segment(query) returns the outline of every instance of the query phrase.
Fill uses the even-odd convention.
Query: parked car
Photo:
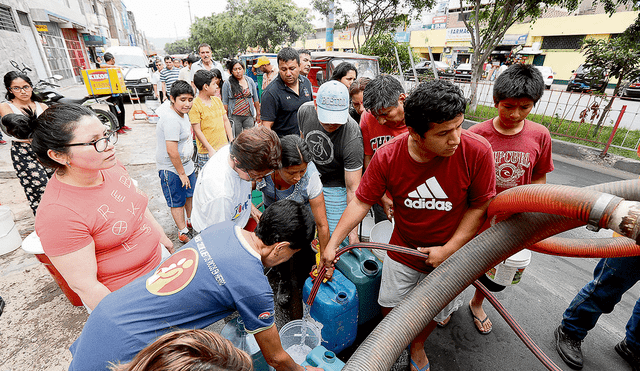
[[[380,74],[379,62],[377,56],[369,56],[355,53],[339,52],[311,52],[311,69],[308,77],[311,82],[315,93],[320,85],[329,79],[337,66],[343,62],[348,62],[354,64],[358,72],[358,78],[363,77],[368,77],[372,79],[376,77]]]
[[[437,71],[440,78],[452,78],[454,75],[454,70],[449,65],[444,62],[440,61],[435,61],[435,66]],[[418,75],[424,75],[433,76],[433,71],[431,65],[431,61],[427,60],[426,61],[422,61],[415,65],[415,70]],[[405,77],[409,79],[413,79],[414,78],[412,69],[408,69],[405,73]]]
[[[465,63],[459,65],[458,66],[455,70],[455,74],[454,78],[457,80],[465,80],[470,81],[472,76],[472,71],[471,64]]]
[[[581,63],[577,70],[572,71],[573,74],[568,83],[566,90],[569,91],[578,91],[582,92],[593,91],[604,93],[607,87],[608,81],[608,74],[600,69],[598,68],[590,68]]]
[[[640,98],[640,79],[637,79],[625,85],[622,89],[621,94],[620,93],[621,98]]]
[[[147,57],[141,47],[132,46],[112,46],[105,51],[114,55],[116,65],[121,67],[127,89],[131,92],[133,97],[136,91],[140,98],[140,102],[144,102],[146,97],[153,97],[153,86],[151,82],[151,71]]]
[[[553,72],[552,68],[547,66],[535,66],[541,73],[543,77],[545,86],[548,89],[550,89],[552,84],[553,84],[555,72]]]

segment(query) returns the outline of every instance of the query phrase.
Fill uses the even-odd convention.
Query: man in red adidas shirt
[[[415,248],[429,255],[427,260],[390,252],[384,262],[382,280],[378,301],[386,314],[395,306],[431,271],[471,239],[485,220],[487,203],[495,194],[495,174],[493,154],[489,143],[482,137],[462,129],[466,100],[461,90],[449,82],[438,80],[420,84],[404,101],[404,117],[409,132],[398,136],[376,151],[356,191],[356,198],[350,202],[334,232],[323,255],[323,264],[333,267],[337,246],[364,217],[372,205],[378,202],[386,191],[393,199],[395,224],[390,243]],[[454,308],[446,308],[411,343],[411,367],[418,371],[430,369],[424,350],[424,342],[439,321],[445,320]]]

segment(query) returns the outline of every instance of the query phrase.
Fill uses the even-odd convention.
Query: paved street
[[[20,250],[0,256],[0,295],[8,302],[0,321],[0,370],[66,370],[71,359],[68,347],[77,337],[87,317],[84,309],[71,306],[41,264],[33,257]],[[534,253],[531,265],[526,269],[522,282],[496,295],[515,318],[547,354],[563,369],[568,369],[556,353],[553,342],[553,330],[560,321],[562,313],[578,290],[590,279],[596,259],[559,258]],[[486,336],[480,335],[474,328],[468,308],[463,307],[454,315],[448,327],[435,330],[426,345],[433,371],[444,370],[543,370],[544,368],[524,346],[488,303],[484,305],[494,324],[492,333]],[[162,196],[155,169],[155,126],[144,121],[132,121],[132,107],[127,105],[128,123],[134,130],[120,137],[117,147],[118,157],[150,198],[149,208],[168,234],[175,240],[175,227]],[[640,288],[636,286],[624,296],[624,300],[611,315],[603,316],[598,325],[587,338],[583,347],[586,355],[585,370],[624,370],[629,369],[612,348],[624,335],[624,327],[636,300],[640,294]],[[556,169],[548,178],[548,183],[582,186],[624,179],[634,179],[638,176],[554,155]],[[23,237],[33,230],[33,217],[17,179],[11,176],[11,165],[8,159],[9,146],[0,146],[0,203],[11,206]],[[592,237],[592,233],[582,228],[567,234],[576,238]],[[68,90],[69,95],[84,92],[76,87]],[[278,326],[286,321],[286,316],[279,315]],[[464,299],[469,300],[471,292],[468,288]],[[609,236],[611,232],[603,231],[598,236]]]

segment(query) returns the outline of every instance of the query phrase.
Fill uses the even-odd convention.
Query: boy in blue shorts
[[[156,161],[163,193],[168,205],[171,209],[171,214],[178,229],[178,237],[181,242],[186,243],[192,238],[190,228],[190,219],[192,208],[192,199],[196,181],[195,166],[192,160],[194,148],[192,141],[191,126],[188,114],[193,104],[194,93],[190,83],[180,80],[173,84],[170,97],[171,103],[170,109],[163,111],[156,128],[157,143],[156,152]]]
[[[526,118],[536,103],[543,96],[545,85],[541,73],[532,65],[515,64],[499,75],[494,84],[493,95],[495,106],[498,110],[498,116],[473,126],[468,130],[486,138],[493,147],[495,163],[497,193],[516,186],[528,184],[546,184],[546,174],[554,169],[552,158],[551,138],[547,128]],[[484,295],[477,289],[469,304],[470,309],[476,328],[482,335],[491,332],[492,324],[482,307]],[[492,282],[484,275],[479,279],[490,291],[501,291],[505,287]]]

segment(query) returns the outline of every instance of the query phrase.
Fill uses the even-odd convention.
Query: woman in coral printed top
[[[116,290],[153,269],[161,260],[161,243],[172,250],[172,244],[147,208],[148,197],[135,186],[124,167],[116,160],[114,143],[118,140],[117,133],[104,126],[92,111],[78,105],[66,104],[56,104],[44,112],[38,119],[18,115],[2,121],[20,130],[31,131],[32,147],[40,162],[56,170],[47,186],[36,214],[36,231],[41,240],[44,251],[72,289],[78,294],[87,308],[91,310],[109,293]]]

